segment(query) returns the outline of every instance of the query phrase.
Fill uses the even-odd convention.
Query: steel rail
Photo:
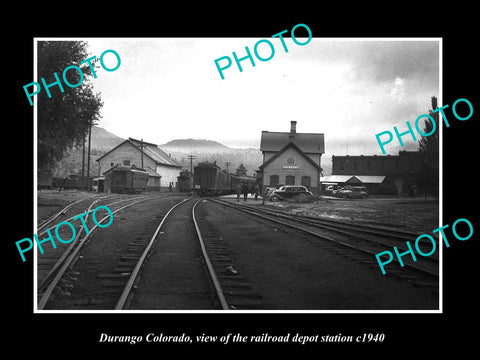
[[[204,241],[195,216],[195,209],[202,199],[199,199],[195,204],[192,209],[192,215],[197,234],[198,239],[200,244],[204,260],[206,265],[212,282],[215,288],[221,306],[223,310],[229,310],[230,308],[225,298],[223,291],[207,252]]]
[[[74,205],[82,201],[90,199],[99,195],[92,195],[92,196],[80,199],[75,201],[71,203],[66,206],[61,210],[60,211],[41,223],[37,225],[37,231],[43,228],[63,213],[69,209]]]
[[[369,233],[375,235],[383,235],[394,238],[398,238],[404,240],[404,237],[414,236],[418,236],[419,234],[412,231],[407,231],[399,229],[395,229],[382,226],[381,227],[351,222],[347,224],[344,221],[314,217],[306,215],[290,214],[284,211],[275,209],[267,209],[259,208],[255,210],[280,216],[294,217],[300,220],[328,227],[336,227],[351,230],[358,230],[365,233]],[[238,204],[240,206],[252,208],[247,205],[242,205]],[[220,199],[219,199],[221,201],[225,201]]]
[[[72,250],[77,244],[77,240],[81,235],[84,228],[81,224],[75,238],[66,249],[60,257],[44,277],[38,287],[37,291],[42,292],[48,283],[48,279],[54,274],[56,270],[63,262],[65,258],[69,255]],[[146,195],[141,197],[137,197],[132,199],[124,199],[116,201],[106,205],[106,206],[110,206],[114,204],[130,200],[138,200],[148,198]],[[97,199],[93,202],[92,202],[87,210],[87,216],[86,214],[85,223],[88,219],[88,215],[93,212],[92,207],[99,199]],[[43,235],[46,231],[39,234],[38,236]],[[153,199],[157,198],[162,196],[151,197]],[[72,217],[64,221],[72,219]]]
[[[140,196],[138,197],[122,199],[121,199],[105,205],[106,206],[110,206],[114,204],[131,200],[137,200],[142,198],[146,198],[149,196]],[[88,208],[87,211],[87,215],[94,211],[95,210],[90,208],[94,205],[94,204],[100,200],[109,197],[107,196],[103,196],[105,197],[100,197],[96,199],[95,200]],[[63,221],[63,222],[67,222],[71,220],[78,215],[76,215],[71,217],[64,220]],[[37,236],[39,237],[46,233],[46,230],[43,231],[38,233]],[[62,213],[58,213],[55,217],[56,218]],[[158,197],[153,197],[156,198]]]
[[[265,219],[288,227],[294,228],[301,231],[312,235],[330,242],[350,249],[351,250],[362,252],[375,257],[376,253],[366,249],[350,244],[337,240],[331,238],[317,233],[297,225],[289,224],[273,218],[261,214],[252,210],[248,210],[241,206],[236,206],[230,203],[215,199],[208,198],[210,201],[242,211]],[[439,275],[430,271],[414,265],[408,264],[404,264],[404,267],[409,268],[416,271],[433,277],[438,278]],[[292,220],[297,220],[292,217]],[[395,258],[394,261],[398,262]]]
[[[120,297],[115,307],[115,310],[122,310],[124,307],[128,297],[130,294],[134,283],[142,266],[147,255],[155,241],[157,236],[165,221],[172,211],[178,206],[191,199],[187,198],[178,203],[171,207],[161,221],[155,232],[143,252],[134,268]]]
[[[58,271],[53,279],[49,284],[38,303],[37,308],[42,311],[49,299],[53,291],[64,274],[85,242],[96,229],[99,225],[95,225],[95,226],[91,228],[89,234],[86,234],[84,238],[79,240],[77,246],[70,253],[67,258],[63,261],[62,266]],[[154,197],[138,200],[124,206],[112,212],[113,215],[133,205],[141,202],[146,201],[160,197],[161,196]],[[97,222],[100,224],[104,222],[107,218],[111,218],[109,214]],[[68,248],[71,249],[71,247]]]
[[[395,245],[399,250],[406,251],[407,249],[397,244],[386,243],[386,242],[376,239],[371,239],[357,234],[351,233],[356,231],[365,234],[373,235],[378,237],[383,236],[391,238],[398,238],[405,241],[405,238],[398,235],[397,234],[401,232],[395,229],[379,228],[348,223],[348,225],[339,221],[334,221],[329,224],[330,220],[324,222],[323,219],[319,219],[293,214],[289,214],[283,211],[259,208],[254,208],[244,205],[236,204],[236,206],[247,209],[251,209],[255,211],[265,213],[274,216],[281,217],[311,226],[324,229],[351,237],[356,237],[364,241],[374,245],[381,245],[390,248]],[[422,260],[438,264],[439,260],[435,257],[426,257]],[[416,238],[419,234],[404,232],[405,235],[413,236]],[[217,199],[219,201],[228,204],[225,200]]]
[[[74,240],[70,244],[46,275],[42,280],[38,287],[37,292],[41,292],[44,290],[48,283],[49,278],[54,274],[58,267],[62,264],[65,259],[71,252],[73,248],[77,245],[77,241],[80,237],[83,231],[83,226],[79,226],[79,230],[76,235]],[[92,207],[99,199],[97,199],[91,203],[87,210],[87,214],[85,220],[85,224],[88,219],[88,215],[93,212]]]

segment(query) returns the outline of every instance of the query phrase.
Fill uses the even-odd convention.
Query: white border
[[[34,246],[33,258],[34,270],[33,293],[33,305],[35,314],[55,314],[60,313],[73,314],[133,314],[157,313],[168,314],[280,314],[397,314],[439,314],[443,313],[443,248],[439,243],[439,308],[434,310],[38,310],[37,287],[37,246]],[[439,45],[439,84],[438,107],[443,106],[443,37],[411,37],[389,38],[382,37],[366,38],[337,38],[314,38],[319,40],[332,41],[437,41]],[[33,38],[34,68],[34,81],[38,83],[37,62],[37,41],[82,41],[111,39],[116,40],[143,41],[150,41],[156,39],[176,39],[174,38],[160,38],[156,37],[128,38],[61,37],[55,38],[47,37]],[[33,153],[34,159],[33,175],[34,193],[34,222],[33,227],[37,233],[37,208],[38,204],[37,177],[37,139],[38,135],[37,126],[37,115],[38,103],[36,95],[34,101],[34,149]],[[440,130],[439,157],[439,227],[442,227],[443,220],[443,126],[438,126]],[[203,38],[213,40],[216,38]]]

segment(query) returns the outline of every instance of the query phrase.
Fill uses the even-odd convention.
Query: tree
[[[429,114],[435,121],[436,130],[431,120],[427,118],[425,121],[425,126],[422,131],[426,134],[430,134],[434,130],[432,134],[428,136],[422,136],[419,140],[419,161],[416,172],[416,183],[425,195],[428,193],[438,196],[439,184],[439,128],[441,124],[439,120],[439,112],[433,112],[437,107],[437,98],[433,96],[431,99],[432,108],[429,112]]]
[[[236,170],[236,175],[239,176],[247,176],[247,171],[243,164],[242,162]]]
[[[62,93],[58,85],[52,85],[49,89],[52,97],[48,98],[45,88],[38,95],[38,136],[37,140],[38,156],[38,169],[44,171],[51,171],[56,163],[64,156],[65,152],[74,146],[83,144],[90,128],[100,117],[100,110],[103,105],[99,94],[94,94],[91,79],[93,75],[87,63],[80,65],[80,62],[88,58],[87,43],[79,41],[38,41],[38,80],[44,77],[47,84],[53,84],[55,80],[54,73],[62,80],[62,75],[65,68],[72,65],[81,66],[84,78],[82,83],[78,87],[72,88],[62,83],[64,91]],[[69,84],[76,84],[81,81],[80,74],[76,71],[72,70],[65,73]]]

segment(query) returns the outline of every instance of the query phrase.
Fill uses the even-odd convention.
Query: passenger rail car
[[[145,192],[149,178],[148,174],[145,170],[129,166],[116,165],[110,169],[105,174],[105,181],[104,185],[106,193],[127,193],[131,194]]]
[[[194,169],[194,188],[197,193],[202,196],[209,196],[231,194],[236,192],[237,185],[243,183],[247,184],[248,188],[253,190],[255,187],[256,178],[246,176],[242,177],[222,171],[215,163],[201,162]]]

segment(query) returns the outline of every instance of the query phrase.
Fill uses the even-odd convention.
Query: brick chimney
[[[289,140],[294,140],[296,133],[296,123],[298,122],[294,121],[291,121],[291,128],[289,136]]]

